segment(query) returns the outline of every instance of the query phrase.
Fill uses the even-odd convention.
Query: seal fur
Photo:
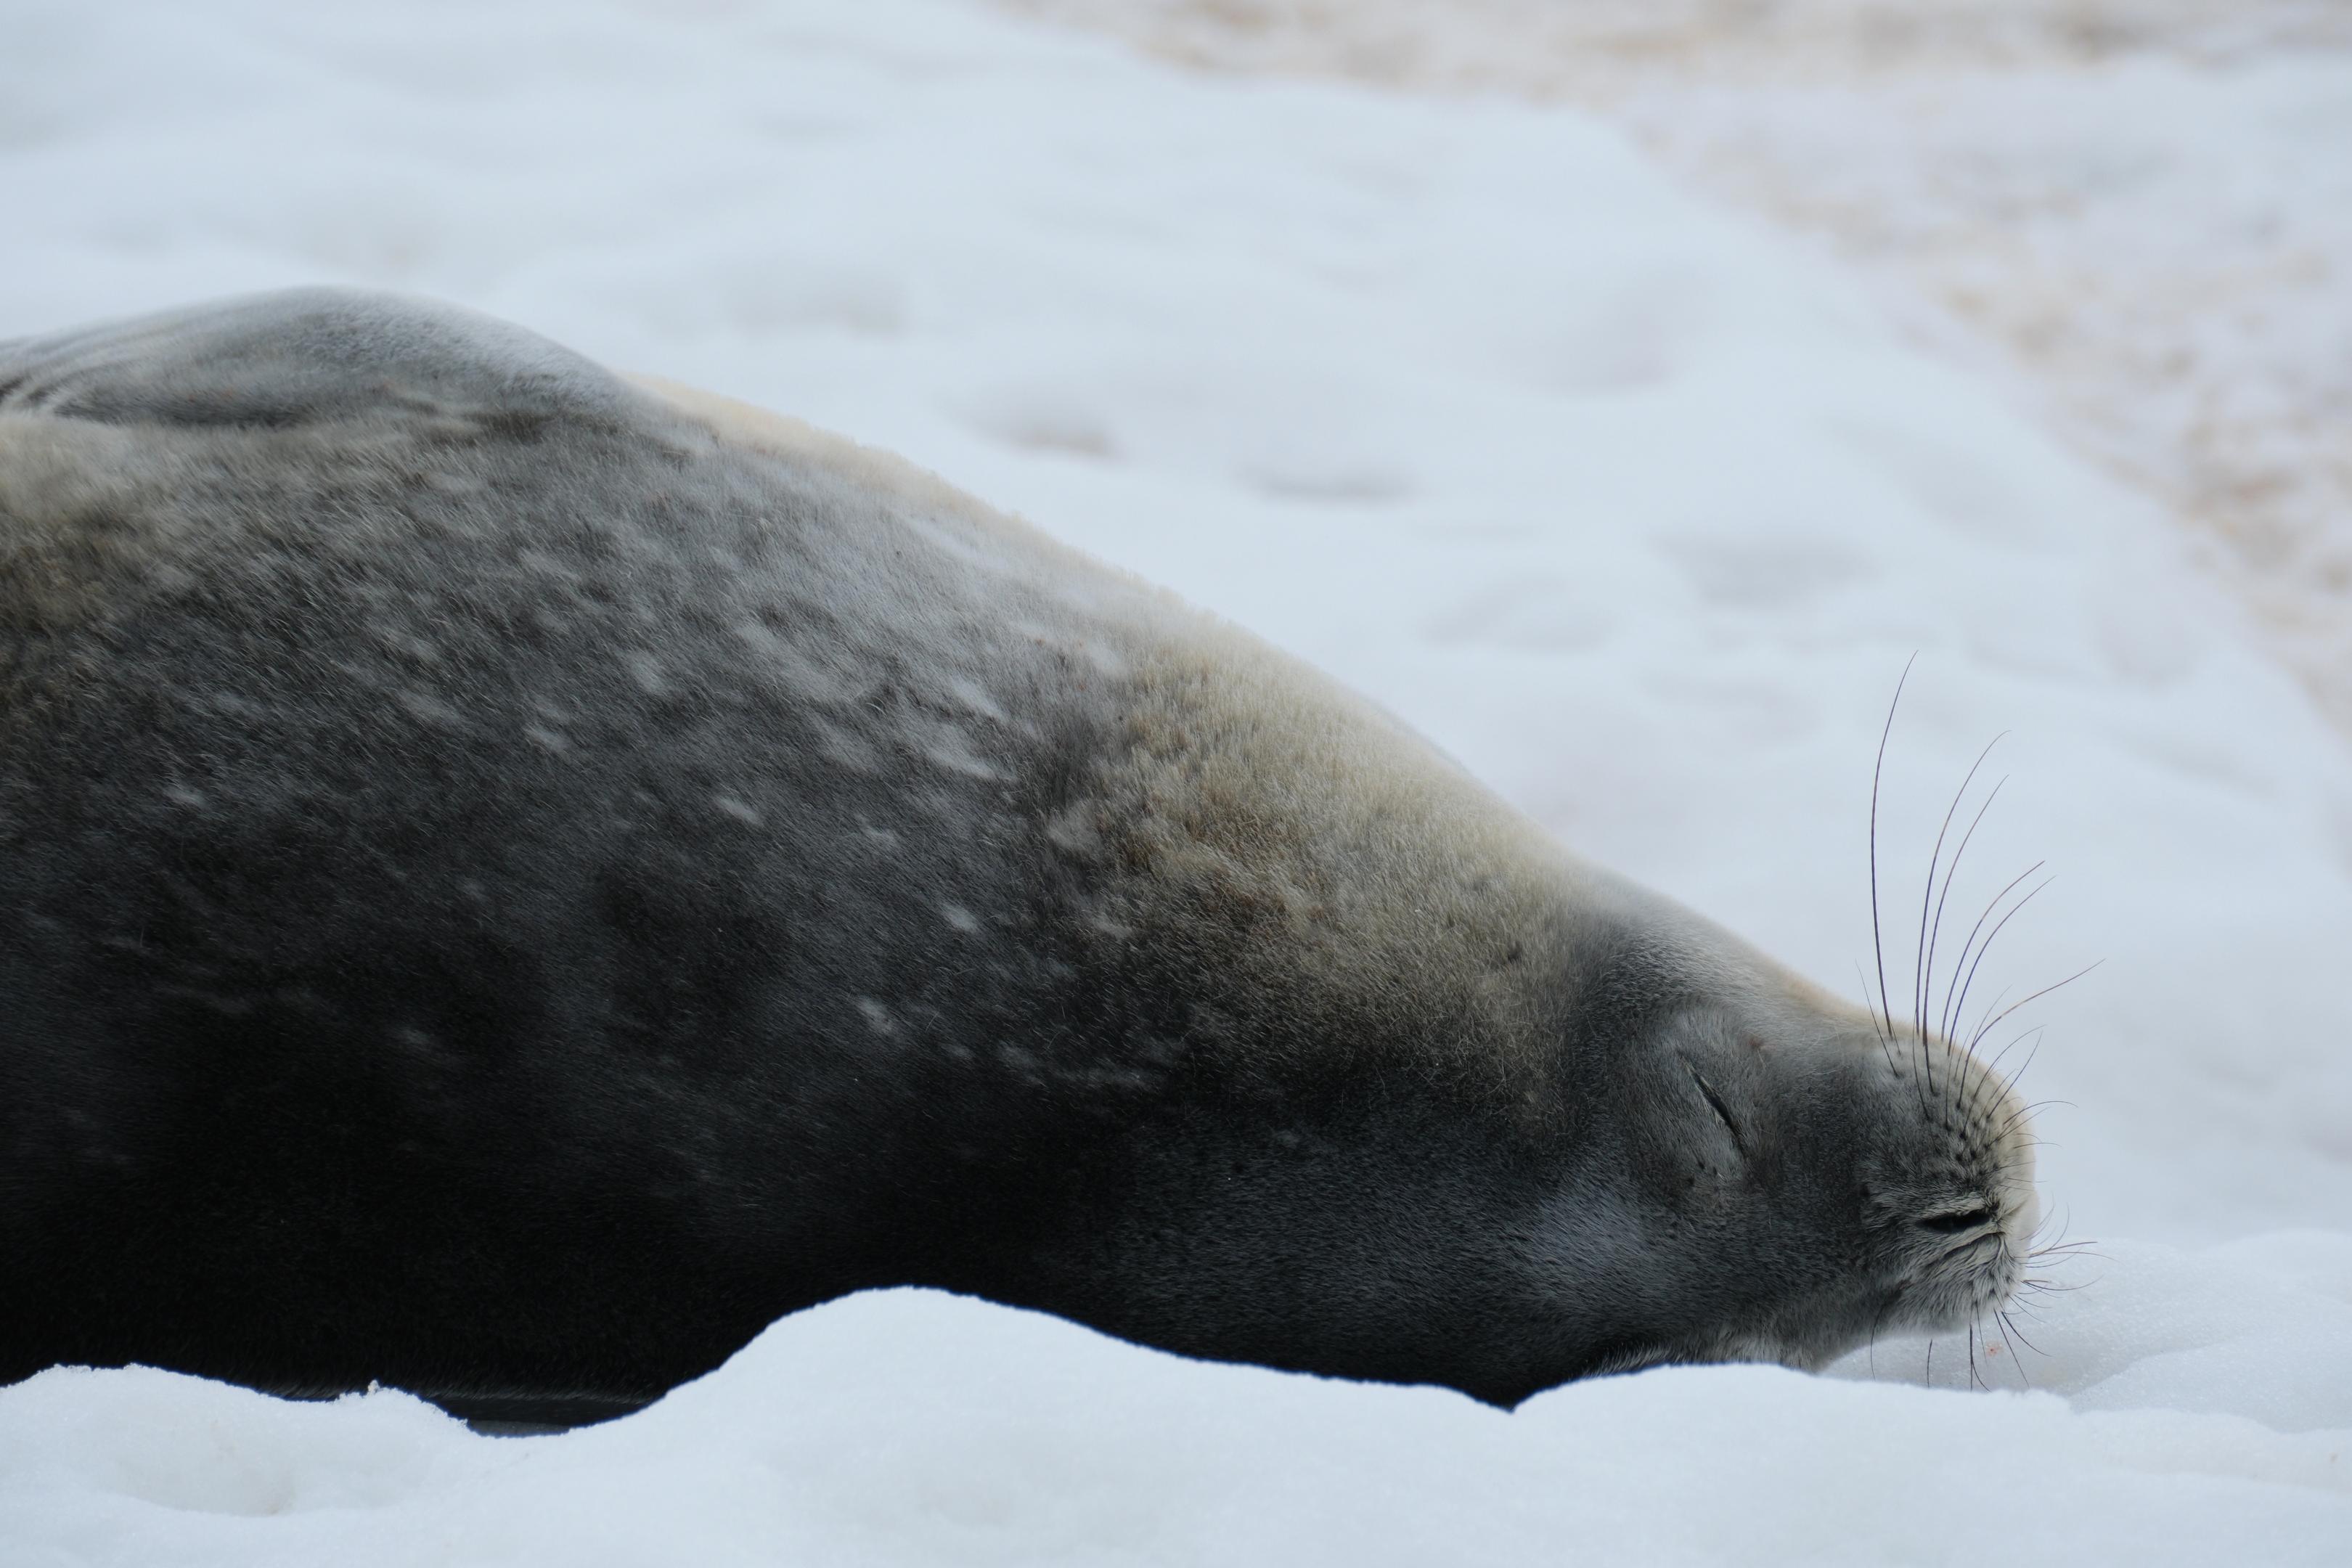
[[[625,1409],[716,1364],[775,1316],[856,1289],[919,1282],[1055,1311],[1171,1350],[1349,1376],[1444,1383],[1504,1404],[1570,1377],[1662,1362],[1755,1357],[1814,1366],[1876,1332],[1958,1327],[2013,1289],[2036,1214],[2022,1118],[2010,1092],[1951,1041],[1840,1004],[1701,918],[1570,855],[1381,710],[1244,634],[1063,547],[898,460],[721,398],[619,377],[511,326],[394,297],[302,290],[0,347],[0,1378],[58,1363],[146,1362],[298,1393],[395,1384],[463,1411]]]

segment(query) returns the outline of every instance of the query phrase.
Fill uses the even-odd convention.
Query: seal
[[[574,1418],[631,1407],[713,1367],[778,1315],[865,1287],[926,1284],[1051,1311],[1171,1351],[1351,1377],[1441,1383],[1505,1405],[1569,1378],[1663,1363],[1755,1357],[1812,1367],[1880,1332],[1957,1330],[2018,1284],[2036,1213],[2022,1112],[2008,1089],[1942,1029],[1839,1002],[1694,913],[1573,857],[1381,710],[1263,644],[877,453],[718,398],[624,379],[515,327],[396,297],[303,290],[0,346],[0,1379],[56,1363],[147,1363],[294,1394],[392,1384],[467,1412]]]

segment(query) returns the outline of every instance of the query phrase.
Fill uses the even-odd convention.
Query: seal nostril
[[[1980,1205],[1966,1209],[1921,1217],[1914,1222],[1921,1228],[1939,1234],[1957,1234],[1990,1223],[1995,1215],[1989,1206]]]

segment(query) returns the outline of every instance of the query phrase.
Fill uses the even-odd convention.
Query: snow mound
[[[152,1370],[50,1372],[0,1394],[0,1530],[22,1563],[536,1563],[799,1562],[917,1564],[1182,1563],[1516,1563],[1578,1557],[1645,1563],[2340,1562],[2352,1521],[2352,1300],[2294,1282],[2298,1268],[2344,1284],[2341,1238],[2300,1238],[2268,1258],[2132,1247],[2116,1253],[2137,1289],[2190,1303],[2165,1324],[2126,1324],[2085,1304],[2044,1313],[2042,1376],[2066,1392],[1943,1392],[1750,1367],[1672,1369],[1569,1385],[1506,1413],[1435,1388],[1359,1384],[1188,1361],[1108,1339],[1058,1320],[931,1291],[899,1290],[853,1297],[780,1321],[719,1373],[625,1421],[551,1438],[484,1438],[404,1394],[383,1392],[305,1406]],[[2197,1414],[2117,1390],[2143,1374],[2145,1387],[2211,1391]],[[2282,1352],[2315,1323],[2335,1350],[2317,1365]],[[1914,1346],[1881,1349],[1881,1374]]]

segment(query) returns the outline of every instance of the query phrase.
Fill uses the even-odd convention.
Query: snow
[[[1673,1369],[1563,1386],[1507,1414],[1444,1390],[1339,1383],[1179,1360],[1045,1317],[913,1289],[850,1298],[781,1321],[719,1373],[625,1422],[554,1437],[486,1439],[407,1395],[386,1391],[306,1406],[153,1371],[53,1370],[10,1392],[0,1428],[0,1532],[28,1568],[68,1563],[364,1564],[451,1561],[529,1563],[1524,1563],[1581,1556],[1636,1563],[2341,1563],[2348,1512],[2342,1364],[2329,1397],[2297,1398],[2298,1355],[2258,1349],[2236,1275],[2247,1266],[2134,1254],[2158,1287],[2195,1281],[2157,1325],[2132,1312],[2086,1336],[2070,1392],[1940,1392],[1755,1367]],[[2284,1289],[2252,1306],[2345,1343],[2352,1304]],[[2130,1386],[2126,1364],[2152,1368],[2162,1390]],[[2210,1338],[2232,1311],[2242,1336]]]
[[[2322,0],[1003,0],[1015,9],[1109,30],[1162,56],[1220,69],[1337,76],[1430,92],[1498,91],[1588,105],[1629,130],[1675,174],[1726,202],[1769,216],[1852,264],[1906,329],[2001,380],[2071,445],[2161,505],[2201,550],[2339,726],[2352,733],[2352,9]]]
[[[330,7],[248,2],[61,8],[0,20],[0,336],[281,282],[345,280],[433,292],[512,318],[608,362],[712,387],[904,452],[982,496],[1240,620],[1373,694],[1582,851],[1683,898],[1832,986],[1871,962],[1866,844],[1871,760],[1897,674],[1918,654],[1889,749],[1880,834],[1891,988],[1906,990],[1927,854],[1953,791],[1985,742],[2006,732],[1975,793],[2007,776],[1953,897],[1970,911],[2037,859],[2061,875],[2005,932],[1979,984],[2014,999],[2101,959],[2094,973],[2027,1007],[2045,1202],[2097,1251],[2045,1276],[2023,1333],[1873,1347],[1821,1378],[1763,1367],[1675,1369],[1557,1389],[1507,1415],[1438,1390],[1351,1385],[1177,1360],[1032,1315],[919,1291],[859,1296],[784,1321],[715,1374],[625,1422],[554,1437],[488,1439],[393,1391],[301,1405],[154,1371],[54,1371],[0,1393],[0,1559],[15,1563],[1317,1562],[2352,1561],[2352,750],[2154,501],[2085,459],[1993,373],[1923,349],[1865,279],[1803,243],[1678,185],[1623,132],[1577,110],[1197,75],[1098,41],[935,0]]]

